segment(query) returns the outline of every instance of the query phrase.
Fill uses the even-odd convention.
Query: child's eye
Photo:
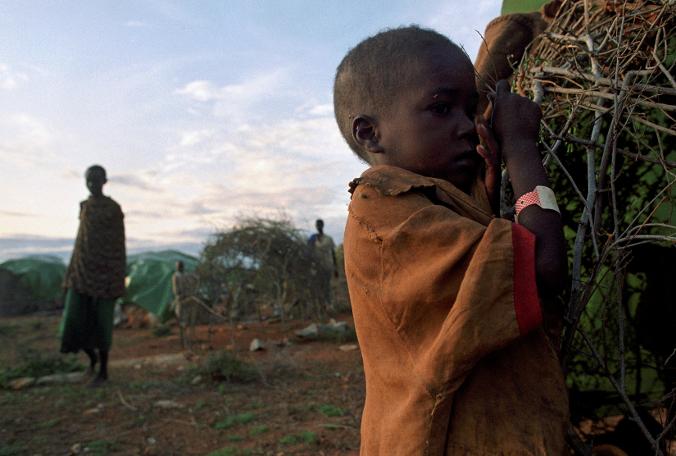
[[[449,104],[440,102],[441,103],[436,103],[432,104],[429,108],[434,114],[439,115],[447,115],[450,111],[451,109]]]

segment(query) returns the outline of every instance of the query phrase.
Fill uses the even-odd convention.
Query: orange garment
[[[428,178],[393,166],[372,167],[350,184],[352,196],[344,240],[346,271],[356,330],[362,352],[366,381],[366,398],[361,427],[361,454],[369,456],[420,455],[561,455],[564,451],[564,434],[568,421],[567,393],[555,351],[540,327],[542,317],[535,283],[534,236],[522,226],[492,216],[484,188],[478,181],[471,197],[444,180]]]

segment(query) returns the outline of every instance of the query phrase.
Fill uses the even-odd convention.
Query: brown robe
[[[86,200],[80,203],[80,222],[77,237],[65,280],[65,287],[74,289],[76,292],[93,297],[110,299],[123,296],[125,291],[126,257],[123,214],[119,205],[112,199],[106,196],[97,197],[91,196]]]
[[[357,334],[362,352],[366,381],[366,398],[361,427],[361,455],[561,455],[564,451],[564,434],[568,421],[567,394],[557,356],[540,326],[542,318],[535,281],[534,236],[522,226],[492,216],[483,185],[478,181],[470,197],[446,181],[424,177],[400,168],[379,165],[368,170],[351,184],[352,195],[344,240],[346,272]]]

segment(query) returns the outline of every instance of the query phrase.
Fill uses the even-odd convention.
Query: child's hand
[[[483,120],[482,116],[477,116],[475,123],[475,127],[481,142],[476,148],[477,153],[484,159],[486,172],[484,182],[491,207],[495,216],[499,216],[501,180],[501,162],[502,160],[499,146],[494,136]]]
[[[542,114],[538,105],[527,98],[511,93],[508,81],[501,80],[497,83],[495,96],[492,102],[493,106],[492,117],[492,128],[507,162],[514,154],[522,150],[521,145],[532,144],[537,140]]]

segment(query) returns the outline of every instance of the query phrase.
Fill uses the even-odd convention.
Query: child
[[[88,199],[80,203],[80,225],[65,280],[67,289],[62,327],[61,353],[85,351],[90,360],[90,373],[94,373],[96,364],[100,361],[100,368],[97,376],[92,382],[92,386],[100,385],[108,379],[107,367],[108,355],[111,346],[114,308],[114,300],[124,294],[126,261],[124,224],[121,208],[116,202],[102,193],[103,185],[107,182],[105,169],[95,164],[85,172],[86,184],[91,194]],[[94,349],[99,349],[98,357]]]
[[[346,272],[356,328],[362,352],[366,381],[366,397],[361,426],[361,453],[367,455],[559,455],[564,453],[564,435],[568,420],[566,391],[556,354],[540,327],[542,314],[538,296],[558,293],[566,273],[564,244],[560,219],[536,146],[541,112],[535,103],[510,93],[508,83],[500,81],[495,95],[492,128],[474,119],[477,96],[472,63],[457,46],[436,32],[415,27],[387,30],[363,41],[347,54],[338,68],[334,88],[334,109],[341,133],[355,153],[372,166],[350,184],[351,200],[344,240]],[[518,224],[496,217],[501,159],[506,164],[518,202]]]

